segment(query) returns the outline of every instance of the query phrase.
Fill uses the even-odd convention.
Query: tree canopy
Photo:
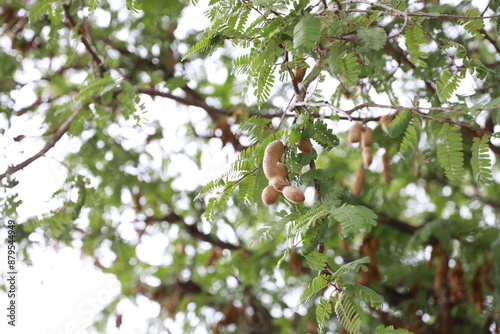
[[[64,245],[81,249],[103,272],[115,274],[121,284],[121,294],[107,306],[94,326],[103,333],[108,323],[122,324],[116,304],[143,296],[161,305],[161,317],[152,320],[150,333],[168,331],[167,318],[183,321],[186,334],[201,329],[218,333],[500,333],[500,12],[500,2],[373,0],[324,1],[211,0],[208,4],[195,1],[3,0],[1,6],[0,115],[4,149],[18,147],[19,155],[3,154],[1,209],[3,217],[19,217],[18,176],[38,159],[51,159],[53,149],[64,140],[73,144],[59,164],[65,175],[64,185],[52,196],[58,207],[38,216],[18,220],[16,235],[22,261],[29,263],[29,251],[42,236],[44,248]],[[157,264],[138,252],[138,248],[161,236],[164,245],[154,251],[164,258]],[[208,182],[191,185],[213,163],[226,168]],[[209,26],[193,30],[193,8],[204,7]],[[12,125],[21,121],[38,126],[16,134]],[[284,151],[269,153],[270,144],[282,146]]]

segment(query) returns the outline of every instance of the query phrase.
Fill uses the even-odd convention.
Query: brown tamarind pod
[[[362,129],[362,125],[358,123],[354,124],[348,134],[348,141],[351,143],[358,143],[361,139]]]
[[[390,124],[394,118],[394,115],[390,114],[389,115],[385,115],[380,117],[379,122],[384,125],[386,125],[386,126]]]
[[[361,142],[363,147],[369,147],[372,145],[373,137],[373,131],[372,129],[368,127],[364,127],[361,134]]]
[[[263,161],[263,171],[267,179],[270,180],[278,175],[277,164],[281,157],[284,153],[285,148],[283,143],[279,140],[275,140],[268,145],[265,150]]]
[[[279,192],[282,192],[284,187],[288,186],[287,185],[286,180],[278,176],[276,176],[269,180],[269,185]]]
[[[305,67],[304,69],[293,69],[294,79],[296,83],[300,83],[302,82],[306,72],[306,71]]]
[[[176,61],[174,53],[172,49],[169,49],[167,52],[165,64],[166,64],[166,68],[170,73],[174,73],[175,69]]]
[[[262,200],[265,205],[272,205],[276,203],[280,194],[273,186],[269,185],[270,186],[265,187],[263,191],[261,196]]]
[[[383,167],[383,169],[382,173],[384,182],[386,185],[390,185],[391,181],[390,162],[390,158],[387,152],[385,152],[382,157]]]
[[[305,201],[305,197],[304,193],[300,190],[292,186],[285,186],[283,189],[283,194],[287,200],[291,201],[292,203],[299,204],[304,202]]]
[[[313,149],[313,147],[311,141],[308,139],[303,138],[299,140],[298,146],[299,150],[304,153],[311,153]]]
[[[278,176],[283,179],[286,180],[288,176],[288,171],[286,165],[281,162],[278,162],[276,167],[277,169],[277,176]]]
[[[356,177],[355,182],[351,190],[352,194],[355,196],[359,196],[363,188],[365,180],[366,175],[366,171],[362,166],[358,171]]]
[[[394,115],[383,115],[385,116],[381,116],[379,120],[380,123],[383,131],[387,134],[388,134],[388,128],[387,128],[394,118]]]
[[[373,159],[373,155],[372,148],[368,146],[364,146],[362,152],[362,156],[364,165],[368,168],[371,164]]]

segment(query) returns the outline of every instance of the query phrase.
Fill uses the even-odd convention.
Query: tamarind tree
[[[94,326],[103,333],[110,322],[122,323],[116,304],[144,296],[160,305],[161,315],[152,319],[150,333],[169,330],[168,317],[184,326],[185,332],[246,333],[498,333],[500,329],[500,1],[370,1],[366,0],[324,1],[211,0],[208,4],[182,1],[6,0],[0,6],[1,27],[0,102],[4,151],[0,173],[2,216],[17,219],[17,242],[27,263],[33,245],[77,247],[103,271],[117,276],[123,288],[120,296],[104,309]],[[22,216],[19,177],[41,160],[51,160],[66,178],[53,198],[58,207],[31,217]],[[185,169],[204,171],[213,155],[227,166],[213,179],[192,185]],[[161,235],[161,263],[153,262],[136,250]],[[267,145],[280,140],[283,149],[270,166],[262,166]],[[203,7],[209,24],[192,30],[194,11]],[[266,167],[279,176],[279,187],[274,188],[264,173]],[[53,148],[68,145],[64,157],[54,161]],[[36,124],[22,132],[13,129],[21,123]],[[281,196],[282,189],[297,191],[293,195]],[[105,253],[114,255],[114,261],[102,261]],[[262,193],[267,186],[273,196],[263,198]]]

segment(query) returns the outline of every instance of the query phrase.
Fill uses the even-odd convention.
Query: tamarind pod
[[[276,167],[277,163],[280,159],[284,152],[285,147],[283,143],[279,140],[275,140],[268,145],[265,150],[263,161],[263,171],[267,179],[270,180],[278,175],[278,171]]]
[[[311,141],[308,139],[303,138],[299,140],[298,146],[299,150],[304,153],[311,153],[313,149],[313,147]]]
[[[363,188],[365,180],[366,175],[366,171],[362,166],[358,171],[357,173],[355,182],[351,190],[352,194],[355,196],[359,196]]]
[[[306,69],[293,69],[294,79],[296,83],[300,83],[302,82],[306,72]]]
[[[287,186],[286,180],[278,176],[276,176],[269,180],[269,185],[273,187],[276,191],[281,192],[283,191],[283,188]]]
[[[368,168],[371,164],[373,159],[373,153],[371,147],[367,146],[364,146],[362,152],[362,156],[364,165]]]
[[[379,122],[384,125],[389,125],[392,121],[394,119],[394,115],[388,114],[390,115],[385,115],[380,117]]]
[[[361,134],[361,138],[362,146],[365,147],[369,147],[372,145],[373,137],[373,131],[372,129],[368,127],[364,127]]]
[[[286,165],[281,162],[278,162],[276,167],[277,169],[277,173],[279,177],[285,180],[287,179],[288,175],[288,171]]]
[[[174,73],[175,69],[176,61],[175,56],[173,50],[169,48],[167,52],[165,64],[166,64],[166,68],[170,73]]]
[[[348,141],[351,143],[358,143],[361,139],[362,129],[362,125],[358,123],[355,123],[349,132],[348,135]]]
[[[300,190],[292,186],[285,186],[283,189],[283,194],[287,200],[291,201],[292,203],[299,204],[304,202],[305,201],[305,197],[304,193]]]
[[[381,125],[382,130],[387,134],[388,134],[388,126],[392,121],[394,119],[394,115],[385,115],[380,117],[379,121]]]
[[[382,157],[383,167],[383,169],[382,173],[384,182],[386,185],[390,185],[391,181],[390,162],[390,158],[387,152],[385,152]]]
[[[273,187],[270,185],[266,187],[265,187],[263,191],[261,196],[262,200],[265,205],[272,205],[277,202],[278,198],[280,193]]]

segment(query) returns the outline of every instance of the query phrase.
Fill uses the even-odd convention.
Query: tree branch
[[[149,224],[153,222],[158,222],[165,221],[171,224],[178,224],[183,225],[186,231],[194,238],[198,240],[207,242],[215,246],[226,249],[233,250],[238,250],[243,248],[238,245],[230,244],[232,243],[225,242],[208,234],[203,233],[198,229],[196,225],[190,225],[185,222],[183,218],[176,213],[173,212],[169,214],[162,217],[156,217],[150,216],[145,219],[146,224]],[[250,252],[249,250],[245,250],[246,252]]]
[[[448,123],[454,125],[458,125],[463,128],[466,128],[486,134],[492,135],[493,133],[486,129],[482,129],[472,125],[461,122],[454,121],[446,119],[436,119],[429,115],[420,113],[419,110],[434,111],[450,111],[454,109],[450,107],[423,107],[413,106],[405,107],[401,106],[385,105],[368,102],[358,105],[348,110],[341,109],[326,101],[317,103],[318,102],[304,101],[298,101],[289,106],[289,110],[291,110],[297,106],[309,106],[318,108],[325,107],[332,109],[338,113],[342,113],[347,116],[349,120],[352,120],[351,114],[363,108],[368,108],[391,109],[401,111],[408,109],[412,111],[415,114],[422,118],[444,123]],[[483,108],[482,110],[491,110],[500,109],[500,104],[499,106],[495,106]],[[378,117],[371,119],[372,120],[378,120]],[[364,117],[363,120],[367,120]]]
[[[99,73],[102,78],[107,71],[102,61],[92,47],[92,45],[86,37],[84,32],[77,28],[76,32],[80,37],[82,42],[94,63],[98,66]],[[67,20],[65,24],[71,29],[73,29],[78,25],[75,21],[70,12],[70,6],[65,3],[62,7]],[[95,45],[93,46],[97,49]]]
[[[222,115],[227,115],[224,111],[208,106],[208,109],[206,104],[199,103],[199,102],[192,99],[188,99],[188,98],[175,95],[171,93],[166,92],[162,92],[151,88],[142,88],[137,88],[137,92],[141,94],[145,94],[154,97],[158,96],[159,97],[167,98],[186,105],[199,107],[206,110],[210,114],[212,115],[216,113]],[[204,109],[207,108],[208,110]]]
[[[409,13],[400,11],[390,6],[370,1],[364,0],[349,0],[340,2],[342,5],[355,4],[366,4],[375,7],[379,7],[387,10],[386,14],[404,17],[406,15],[413,17],[443,18],[456,19],[478,20],[482,20],[487,19],[496,18],[500,17],[500,15],[484,16],[480,16],[476,17],[459,15],[441,14],[414,13]],[[372,10],[361,9],[358,11],[367,12],[375,12]],[[359,9],[351,9],[347,12],[357,12]],[[328,11],[332,11],[332,9],[328,9]],[[334,11],[338,11],[337,9]]]
[[[47,153],[61,138],[65,134],[69,128],[72,122],[77,116],[81,110],[81,108],[76,109],[66,121],[59,127],[51,138],[47,142],[43,148],[36,154],[19,164],[15,166],[10,168],[4,173],[0,175],[0,180],[7,176],[16,172],[24,168],[33,162]]]
[[[224,134],[220,137],[224,146],[227,142],[231,143],[236,151],[242,151],[245,147],[239,140],[239,139],[231,130],[226,120],[227,117],[231,116],[230,112],[209,105],[204,98],[197,92],[187,86],[180,88],[186,93],[186,97],[179,96],[166,92],[161,92],[151,88],[137,88],[138,93],[161,97],[170,99],[188,106],[195,106],[204,109],[213,122]]]
[[[407,58],[405,54],[400,48],[396,46],[391,43],[387,43],[384,45],[384,49],[387,53],[391,54],[398,63],[399,65],[404,64],[411,68],[412,69],[416,69],[416,66]],[[432,96],[436,94],[436,90],[434,86],[431,82],[427,81],[424,81],[425,85],[431,96]]]
[[[408,234],[412,234],[416,232],[419,228],[418,226],[411,225],[394,218],[390,217],[387,215],[383,213],[377,213],[378,217],[378,221],[388,226],[396,229],[400,231]]]

